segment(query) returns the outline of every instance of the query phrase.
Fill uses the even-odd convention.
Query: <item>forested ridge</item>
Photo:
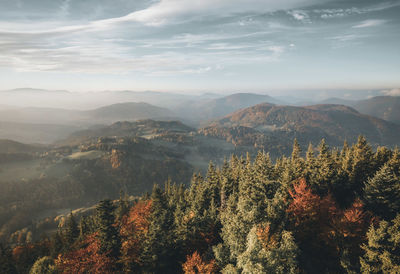
[[[71,213],[65,224],[54,234],[34,242],[27,239],[15,246],[1,245],[0,250],[0,273],[360,273],[400,273],[400,150],[379,147],[374,151],[363,137],[359,137],[358,142],[350,146],[345,143],[341,150],[330,149],[323,139],[316,149],[311,144],[304,154],[296,140],[293,145],[293,151],[290,157],[283,156],[272,162],[267,153],[260,151],[255,158],[233,156],[217,168],[211,162],[206,175],[194,174],[188,188],[168,182],[163,189],[155,185],[151,194],[145,194],[132,203],[122,195],[118,201],[104,200],[98,204],[94,215],[78,218]]]

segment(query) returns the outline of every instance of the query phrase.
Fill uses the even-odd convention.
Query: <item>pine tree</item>
[[[388,220],[392,219],[400,210],[400,177],[397,177],[393,169],[388,163],[383,166],[376,174],[375,176],[367,181],[365,185],[364,192],[364,198],[366,201],[368,208],[376,214]]]
[[[65,234],[65,240],[67,244],[68,247],[72,246],[74,242],[75,242],[79,235],[79,230],[78,225],[75,219],[71,211],[66,223]]]
[[[62,252],[64,248],[63,243],[63,239],[60,232],[58,231],[51,236],[50,243],[50,256],[53,258],[55,258]]]
[[[145,264],[146,271],[158,273],[172,273],[181,267],[177,263],[175,241],[173,233],[175,231],[173,226],[174,220],[173,212],[169,209],[167,200],[164,193],[162,191],[158,186],[154,186],[151,196],[152,204],[152,211],[150,217],[150,222],[147,235],[143,245],[142,259]]]
[[[120,193],[120,198],[119,198],[117,207],[115,210],[115,214],[116,222],[117,222],[121,221],[122,217],[129,212],[129,203],[127,195],[122,191]]]
[[[374,160],[374,156],[371,148],[368,144],[366,140],[363,136],[359,136],[357,143],[353,146],[352,157],[352,162],[350,168],[349,181],[350,179],[351,188],[356,194],[361,195],[362,190],[365,182],[376,172]]]
[[[400,273],[400,214],[398,214],[396,218],[390,222],[381,221],[378,228],[375,228],[372,224],[367,234],[368,243],[361,246],[365,253],[360,259],[362,273]]]
[[[100,242],[100,252],[104,254],[108,254],[112,258],[116,259],[119,257],[120,253],[121,242],[119,234],[117,229],[114,224],[114,220],[115,218],[113,213],[115,208],[111,200],[102,200],[98,205],[96,209],[98,224],[98,238]]]
[[[299,251],[290,232],[283,231],[280,237],[270,233],[269,225],[262,227],[258,227],[256,226],[251,229],[247,237],[247,249],[238,257],[238,267],[243,270],[241,273],[290,273],[297,273],[298,266],[296,258]]]

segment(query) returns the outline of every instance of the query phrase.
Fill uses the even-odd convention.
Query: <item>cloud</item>
[[[297,20],[300,21],[306,22],[310,22],[310,18],[308,14],[304,11],[300,10],[295,10],[291,11],[288,11],[288,14],[292,16]]]
[[[328,38],[329,39],[338,41],[343,42],[347,42],[357,40],[368,37],[367,35],[355,34],[344,34],[346,35],[341,35]]]
[[[360,7],[342,8],[320,9],[315,9],[311,11],[316,14],[320,14],[320,17],[323,19],[338,18],[347,16],[363,14],[385,10],[399,6],[400,6],[400,2],[398,1],[396,2],[384,2],[366,7]]]
[[[161,0],[161,1],[145,9],[134,12],[122,17],[104,20],[102,23],[110,24],[130,21],[134,21],[142,23],[146,25],[157,26],[163,25],[170,22],[210,15],[227,16],[234,14],[254,12],[259,13],[263,13],[281,10],[285,10],[303,7],[318,3],[328,2],[330,0],[281,0],[279,1],[273,0],[196,0]]]
[[[363,21],[359,24],[352,27],[353,28],[362,28],[373,27],[381,25],[386,23],[386,20],[374,19],[370,19],[372,20],[367,20]]]
[[[395,89],[386,90],[382,90],[381,93],[387,96],[400,96],[400,88],[393,88]]]

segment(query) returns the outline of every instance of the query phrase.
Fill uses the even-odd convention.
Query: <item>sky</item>
[[[290,90],[380,89],[395,92],[400,86],[400,0],[189,0],[12,0],[0,0],[0,90],[25,87],[79,91],[120,90],[145,90],[187,92],[278,92]]]

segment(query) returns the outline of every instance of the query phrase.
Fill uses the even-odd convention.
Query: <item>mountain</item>
[[[69,92],[65,90],[50,90],[31,88],[17,88],[15,89],[1,91],[1,93],[18,94],[18,93],[21,94],[69,94]]]
[[[60,141],[59,144],[66,145],[78,145],[84,142],[102,137],[140,137],[148,139],[161,136],[181,134],[186,135],[196,130],[178,121],[165,121],[143,120],[138,121],[132,122],[125,121],[123,122],[117,122],[111,125],[101,127],[101,126],[91,129],[83,130],[75,132],[69,136],[66,140]]]
[[[129,103],[120,103],[107,106],[99,108],[92,110],[81,112],[82,119],[88,119],[92,121],[97,121],[101,123],[112,123],[118,121],[129,121],[143,119],[151,119],[158,118],[163,119],[174,116],[173,112],[165,108],[157,107],[144,102],[138,103],[131,102]]]
[[[380,118],[389,121],[400,124],[400,97],[392,96],[379,96],[368,99],[359,101],[355,104],[354,103],[354,108],[358,110],[359,112]]]
[[[35,107],[46,108],[50,106],[54,108],[87,110],[101,107],[106,105],[131,102],[143,102],[161,107],[174,108],[189,101],[198,101],[220,97],[219,95],[208,93],[200,95],[195,95],[166,92],[144,91],[132,91],[128,90],[114,91],[84,92],[72,92],[60,90],[49,90],[30,88],[19,88],[17,89],[0,91],[0,100],[1,104],[22,107]]]
[[[41,151],[45,148],[38,146],[25,144],[11,140],[5,139],[0,139],[0,153],[29,153]]]
[[[53,142],[59,139],[63,139],[73,132],[81,129],[81,130],[97,124],[111,124],[118,121],[132,121],[142,119],[167,119],[174,116],[174,113],[167,109],[155,106],[145,103],[120,103],[86,111],[61,109],[55,108],[37,108],[33,107],[23,108],[8,108],[0,110],[0,138],[5,138],[30,143],[44,143]]]
[[[272,103],[280,104],[282,102],[270,96],[250,93],[237,93],[225,97],[199,101],[195,101],[191,103],[187,103],[176,110],[176,112],[180,114],[180,116],[195,123],[204,123],[209,120],[214,118],[221,117],[237,110],[265,102]]]
[[[341,98],[332,97],[318,102],[318,104],[334,104],[338,105],[353,106],[358,101],[350,100],[349,100]]]
[[[54,142],[57,140],[64,138],[74,132],[83,128],[75,125],[67,125],[30,123],[4,122],[0,121],[0,139],[9,139],[25,143],[30,143],[49,144]]]
[[[362,114],[352,108],[341,105],[317,105],[304,107],[286,106],[279,106],[271,104],[260,104],[252,107],[237,111],[213,122],[209,126],[202,129],[202,133],[222,138],[227,138],[239,143],[252,143],[261,147],[272,140],[278,145],[290,145],[284,142],[291,141],[296,137],[304,146],[310,142],[318,142],[324,137],[330,145],[341,146],[344,140],[354,143],[359,135],[364,135],[372,143],[376,145],[395,145],[400,143],[399,139],[400,135],[400,126],[374,117]]]

